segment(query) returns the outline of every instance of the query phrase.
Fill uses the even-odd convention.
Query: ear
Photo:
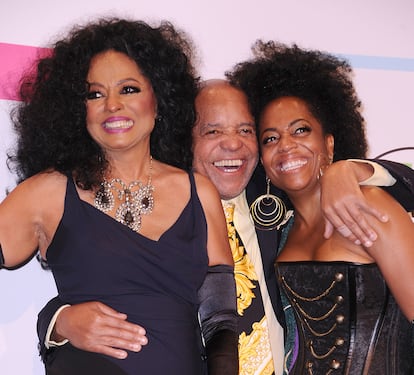
[[[325,144],[330,161],[332,162],[334,153],[334,137],[332,134],[329,134],[325,135]]]

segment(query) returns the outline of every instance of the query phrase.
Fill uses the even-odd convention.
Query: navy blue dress
[[[47,251],[47,260],[55,279],[60,298],[66,303],[75,304],[87,301],[99,301],[115,309],[128,315],[128,320],[146,328],[149,343],[138,353],[129,352],[127,359],[119,360],[110,357],[100,356],[114,363],[127,374],[157,375],[162,374],[191,375],[204,374],[206,366],[198,320],[198,301],[197,292],[205,277],[208,265],[207,245],[207,228],[205,216],[195,188],[194,176],[190,173],[191,193],[190,200],[173,226],[166,231],[158,241],[151,240],[134,231],[80,199],[72,179],[68,179],[63,216],[52,242]],[[174,199],[173,191],[170,199]]]

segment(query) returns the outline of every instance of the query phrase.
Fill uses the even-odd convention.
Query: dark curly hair
[[[195,69],[192,63],[193,56],[193,46],[189,38],[167,21],[162,21],[155,28],[142,21],[111,18],[104,18],[83,26],[75,26],[67,37],[55,43],[49,57],[38,60],[35,75],[27,75],[23,78],[20,88],[21,103],[12,113],[12,119],[17,136],[17,147],[14,155],[8,154],[8,164],[22,180],[42,171],[55,170],[65,174],[73,173],[79,186],[84,189],[89,189],[98,185],[102,178],[102,172],[107,166],[105,155],[98,145],[90,136],[86,128],[86,109],[85,100],[87,92],[86,78],[91,60],[94,56],[108,50],[114,50],[125,54],[134,60],[151,83],[157,100],[157,119],[150,141],[150,151],[155,159],[188,170],[192,163],[191,140],[191,131],[195,118],[194,100],[199,79],[195,74]]]
[[[330,54],[315,50],[307,50],[300,48],[295,44],[290,46],[272,41],[265,42],[259,39],[252,47],[254,58],[238,64],[230,71],[226,72],[227,79],[234,85],[242,89],[248,97],[252,112],[257,124],[259,124],[260,116],[264,108],[272,101],[281,97],[288,96],[298,97],[307,103],[308,109],[312,114],[322,125],[325,134],[332,134],[335,139],[334,161],[349,158],[361,158],[365,157],[367,150],[364,119],[361,113],[361,103],[357,96],[351,79],[352,69],[348,62]]]

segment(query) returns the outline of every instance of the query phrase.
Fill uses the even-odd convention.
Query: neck
[[[126,158],[125,156],[121,158],[115,158],[113,157],[109,158],[109,165],[108,169],[105,174],[105,180],[120,179],[127,184],[131,183],[138,180],[142,181],[146,181],[152,173],[152,168],[153,162],[152,157],[149,153],[142,155],[136,155],[131,158]]]
[[[245,192],[245,189],[243,189],[243,190],[239,192],[235,195],[230,196],[228,195],[224,195],[226,196],[220,195],[220,197],[221,201],[224,202],[232,200],[239,197],[240,196]]]
[[[319,224],[323,218],[320,202],[320,189],[318,189],[312,193],[292,194],[288,194],[289,198],[291,202],[294,207],[295,215],[295,223],[301,223],[301,225],[305,225],[311,227],[317,223]]]

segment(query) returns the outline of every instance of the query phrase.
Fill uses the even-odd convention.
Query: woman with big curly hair
[[[379,237],[369,246],[353,242],[336,232],[328,239],[324,237],[324,221],[320,200],[320,182],[332,162],[348,158],[364,158],[367,148],[361,105],[352,82],[352,69],[347,62],[327,53],[271,42],[257,41],[254,47],[255,58],[240,64],[227,76],[247,93],[257,124],[262,163],[271,182],[286,193],[294,208],[294,213],[285,230],[275,268],[283,295],[288,324],[288,330],[285,371],[294,374],[410,374],[413,366],[413,341],[412,323],[414,316],[414,253],[412,248],[414,241],[414,228],[411,219],[402,206],[382,189],[375,187],[363,187],[363,193],[368,202],[389,216],[389,222],[382,222],[367,218]]]
[[[46,371],[50,374],[205,374],[208,366],[210,374],[237,374],[236,301],[232,258],[227,237],[225,219],[217,191],[205,177],[191,172],[191,130],[195,119],[194,104],[197,82],[191,60],[193,51],[186,36],[167,21],[153,27],[145,22],[119,19],[102,19],[86,25],[73,28],[67,37],[55,43],[49,56],[38,62],[35,76],[26,76],[21,85],[22,104],[16,109],[13,118],[18,141],[16,153],[9,156],[9,165],[15,167],[21,182],[0,205],[0,260],[3,267],[14,268],[26,262],[37,250],[53,272],[61,302],[72,305],[90,301],[98,301],[124,314],[127,321],[144,326],[147,334],[142,347],[132,348],[124,360],[77,349],[69,343],[55,348],[46,361]]]

